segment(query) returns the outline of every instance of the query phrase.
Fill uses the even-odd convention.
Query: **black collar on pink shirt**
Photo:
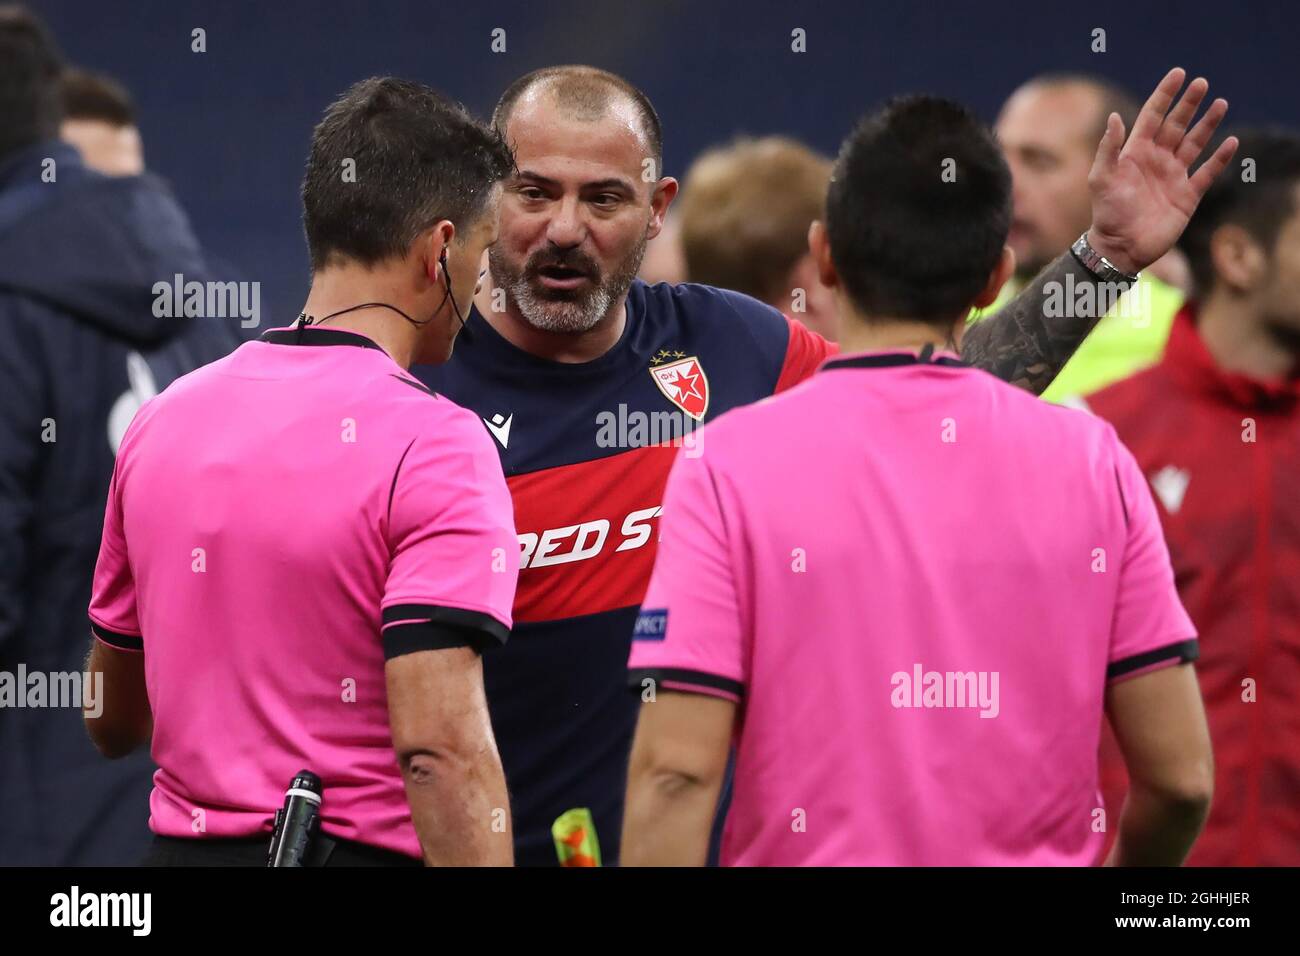
[[[345,330],[307,326],[298,326],[293,328],[268,330],[259,338],[263,342],[280,345],[312,345],[316,346],[343,345],[367,348],[383,351],[380,346],[365,336]]]
[[[944,356],[933,358],[934,348],[932,344],[926,344],[919,354],[896,352],[832,358],[822,365],[823,370],[859,368],[888,367],[921,364],[930,364],[953,367],[969,367],[965,362]]]

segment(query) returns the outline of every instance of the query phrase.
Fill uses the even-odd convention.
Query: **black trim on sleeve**
[[[705,672],[681,668],[660,668],[634,668],[629,670],[629,687],[637,691],[642,690],[641,682],[647,678],[659,683],[667,681],[690,683],[723,691],[738,697],[743,697],[744,685],[738,681]],[[679,688],[666,688],[673,691]]]
[[[1199,642],[1195,638],[1171,644],[1110,663],[1107,669],[1107,677],[1108,681],[1140,669],[1175,659],[1180,663],[1188,663],[1199,659]]]
[[[423,650],[434,650],[468,646],[480,652],[507,643],[509,631],[504,625],[489,614],[465,609],[430,605],[394,605],[383,610],[383,642],[386,659]]]
[[[93,634],[103,642],[120,650],[135,651],[143,651],[143,640],[141,636],[121,634],[103,627],[92,620],[90,625]]]

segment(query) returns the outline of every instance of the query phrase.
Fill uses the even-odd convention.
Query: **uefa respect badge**
[[[559,816],[552,825],[552,835],[561,867],[599,867],[601,863],[599,846],[593,819],[589,808],[582,807],[569,810]]]

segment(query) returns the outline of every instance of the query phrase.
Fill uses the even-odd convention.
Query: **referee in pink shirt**
[[[492,441],[475,415],[430,392],[406,371],[413,362],[445,362],[475,288],[481,255],[495,238],[499,181],[513,165],[503,140],[439,94],[418,84],[386,78],[361,81],[331,106],[315,131],[301,196],[314,279],[303,314],[292,328],[277,329],[179,380],[139,410],[121,445],[110,489],[89,614],[94,637],[88,670],[104,674],[103,713],[85,715],[92,740],[110,758],[149,742],[157,769],[150,804],[154,864],[265,865],[273,819],[295,774],[306,768],[322,779],[321,828],[324,865],[511,864],[508,798],[483,694],[480,651],[507,639],[519,560],[511,502]]]
[[[992,135],[958,104],[909,96],[863,122],[844,144],[829,191],[826,222],[810,232],[811,251],[841,313],[843,353],[800,387],[721,417],[702,432],[702,455],[678,457],[665,494],[661,547],[633,639],[631,678],[644,701],[631,758],[622,846],[624,864],[702,864],[730,746],[735,743],[734,791],[720,845],[723,865],[1087,865],[1097,858],[1108,825],[1119,827],[1116,864],[1178,864],[1200,831],[1212,792],[1212,756],[1195,675],[1196,634],[1177,597],[1160,526],[1144,478],[1110,426],[1084,413],[1047,404],[960,361],[955,350],[968,310],[991,303],[1014,266],[1006,240],[1011,214],[1010,174]],[[1230,141],[1189,179],[1187,172],[1227,104],[1182,136],[1206,89],[1199,80],[1175,109],[1168,81],[1152,97],[1123,150],[1124,126],[1114,116],[1098,156],[1105,175],[1129,184],[1124,201],[1140,205],[1152,180],[1188,214],[1233,153]],[[1103,713],[1112,721],[1134,784],[1120,820],[1106,821],[1097,789],[1097,753]],[[1086,233],[1075,252],[1093,270],[1116,268],[1091,256]],[[1164,225],[1176,235],[1187,219],[1172,216]]]

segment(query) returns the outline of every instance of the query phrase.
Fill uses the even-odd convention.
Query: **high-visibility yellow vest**
[[[1042,396],[1046,400],[1058,403],[1068,397],[1089,394],[1155,363],[1162,357],[1174,317],[1185,301],[1182,291],[1144,273],[1137,284],[1095,327]],[[1019,292],[1019,284],[1013,280],[1004,286],[997,300],[987,309],[972,313],[969,321],[974,322],[995,313]]]

